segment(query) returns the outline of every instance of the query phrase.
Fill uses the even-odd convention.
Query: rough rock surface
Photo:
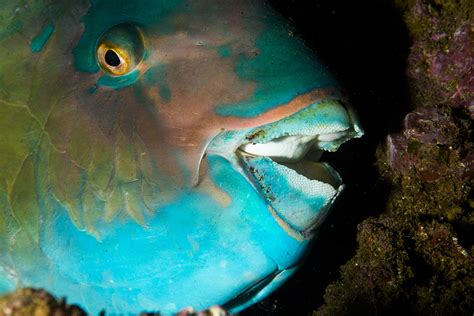
[[[367,219],[358,226],[358,248],[354,257],[341,267],[341,278],[326,289],[325,302],[313,315],[364,315],[392,314],[402,312],[420,315],[472,315],[474,311],[474,252],[473,239],[474,215],[472,211],[473,202],[469,196],[472,187],[474,154],[471,131],[471,126],[474,115],[474,74],[473,70],[474,20],[474,2],[469,0],[401,0],[394,3],[403,11],[413,44],[408,58],[407,73],[414,110],[405,117],[400,133],[388,136],[385,145],[380,147],[377,154],[380,175],[392,186],[386,209],[380,216]]]
[[[29,288],[25,288],[0,298],[0,316],[61,316],[84,316],[87,314],[78,307],[74,305],[68,305],[65,300],[58,300],[45,291]]]
[[[405,18],[413,43],[408,61],[408,75],[411,80],[411,85],[415,103],[421,106],[445,105],[455,108],[460,109],[474,119],[474,78],[472,65],[474,61],[474,33],[473,6],[472,1],[460,0],[395,0],[396,4],[405,12]]]
[[[24,288],[10,294],[0,297],[0,316],[86,316],[87,314],[79,307],[75,305],[68,305],[64,299],[57,299],[44,290],[28,288]],[[190,308],[180,312],[175,316],[227,316],[228,314],[221,307],[214,306],[205,311],[197,312]],[[160,316],[159,312],[142,312],[139,316]],[[98,316],[105,316],[108,314],[104,311]]]

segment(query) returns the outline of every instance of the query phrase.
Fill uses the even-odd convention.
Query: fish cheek
[[[145,143],[140,136],[140,131],[137,127],[144,121],[141,117],[148,117],[133,97],[132,89],[113,90],[106,88],[100,88],[93,93],[89,92],[84,84],[54,108],[45,127],[45,131],[50,135],[52,147],[49,162],[49,178],[52,191],[57,199],[68,209],[70,217],[78,227],[85,227],[93,235],[100,238],[101,234],[95,229],[95,225],[103,220],[110,221],[117,217],[130,218],[144,226],[146,215],[155,211],[176,193],[169,178],[161,171],[161,162],[155,159],[152,150],[154,143]],[[91,196],[97,196],[104,205],[102,213],[92,214],[89,209],[82,209],[81,205],[86,205]],[[152,124],[146,131],[149,135],[158,135],[155,130],[157,124]],[[156,155],[160,158],[167,155]]]
[[[195,185],[201,159],[208,144],[225,126],[225,120],[214,112],[216,106],[224,102],[238,102],[248,97],[254,91],[254,84],[250,82],[244,82],[234,73],[235,59],[222,57],[215,51],[202,48],[193,48],[201,51],[193,53],[200,56],[199,60],[191,60],[185,59],[173,60],[166,68],[166,78],[159,78],[159,84],[150,85],[144,88],[142,93],[147,101],[153,104],[156,121],[160,131],[159,137],[164,140],[163,144],[167,152],[175,153],[175,158],[183,160],[185,167]],[[162,92],[164,84],[169,92],[169,100],[164,100]],[[153,69],[143,76],[147,78],[154,71]]]

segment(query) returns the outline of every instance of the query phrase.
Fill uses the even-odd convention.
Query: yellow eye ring
[[[124,75],[130,72],[138,66],[142,61],[144,57],[144,53],[145,49],[144,44],[144,37],[141,29],[134,25],[128,24],[120,24],[113,27],[104,33],[99,40],[96,50],[97,61],[102,70],[111,75],[118,76]]]
[[[103,43],[98,46],[97,52],[97,56],[100,66],[106,71],[113,75],[117,75],[117,76],[125,74],[130,71],[130,58],[126,52],[122,50],[107,43]]]

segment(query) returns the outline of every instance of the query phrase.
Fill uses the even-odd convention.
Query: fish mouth
[[[323,100],[310,105],[301,111],[279,121],[255,128],[247,133],[234,152],[245,175],[259,193],[266,201],[270,211],[282,228],[292,236],[300,240],[310,238],[326,216],[329,209],[344,187],[341,177],[330,165],[322,160],[323,152],[336,152],[340,145],[353,138],[361,137],[363,133],[356,115],[352,109],[340,100]]]
[[[259,174],[256,168],[256,161],[266,160],[265,163],[270,164],[279,169],[283,172],[287,172],[295,181],[298,176],[299,181],[310,181],[304,185],[311,186],[320,182],[325,183],[330,185],[337,190],[342,184],[342,180],[336,170],[331,167],[328,163],[321,161],[322,155],[325,150],[318,145],[318,139],[327,135],[318,135],[312,136],[306,135],[296,136],[282,137],[266,143],[252,143],[243,145],[235,152],[241,162],[245,164],[252,175],[256,179],[261,183],[265,174]],[[317,181],[312,184],[311,181]]]

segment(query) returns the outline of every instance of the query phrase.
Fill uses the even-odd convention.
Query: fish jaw
[[[275,122],[246,130],[223,132],[212,141],[207,149],[207,153],[220,155],[231,161],[236,169],[246,178],[265,201],[269,210],[283,229],[290,235],[299,240],[309,239],[326,216],[331,206],[344,187],[341,176],[327,163],[321,162],[320,158],[323,152],[334,152],[344,143],[353,138],[359,138],[364,134],[356,114],[350,106],[346,106],[344,102],[337,99],[329,99],[316,102],[294,114]]]

